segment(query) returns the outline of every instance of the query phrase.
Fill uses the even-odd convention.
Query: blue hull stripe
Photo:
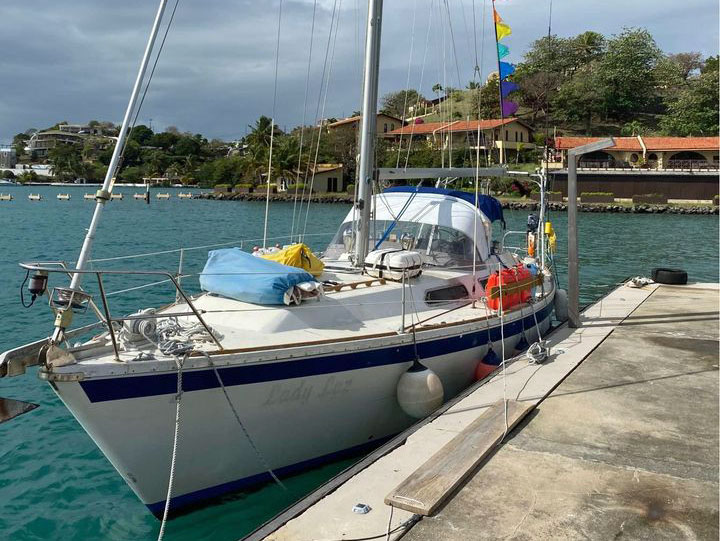
[[[236,492],[246,488],[270,482],[272,478],[268,472],[263,472],[245,478],[221,484],[171,498],[170,507],[171,511],[194,505],[202,501],[212,499],[227,493]],[[352,447],[272,470],[278,477],[286,477],[310,469],[314,468],[326,463],[360,454],[364,454],[390,440],[394,436],[387,436]],[[156,517],[161,518],[164,512],[165,500],[145,505]]]
[[[326,356],[245,366],[217,368],[225,386],[232,386],[282,380],[334,373],[409,362],[414,358],[414,347],[410,344],[373,350],[336,354]],[[176,393],[177,377],[175,373],[167,373],[130,377],[126,376],[80,381],[81,386],[91,402],[100,402],[172,394]],[[488,344],[488,330],[483,330],[452,337],[418,343],[418,353],[421,359],[427,359]],[[212,368],[183,372],[183,391],[188,392],[218,388],[219,384]],[[535,318],[531,315],[522,319],[505,324],[505,338],[510,337],[534,328]],[[537,313],[538,324],[552,313],[553,305],[549,305]],[[490,328],[490,341],[497,341],[501,339],[500,326]]]

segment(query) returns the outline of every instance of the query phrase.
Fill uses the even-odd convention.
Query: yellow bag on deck
[[[265,259],[271,260],[285,265],[303,269],[318,278],[323,272],[324,268],[324,263],[314,255],[310,249],[304,244],[300,243],[288,247],[277,252],[260,256]]]

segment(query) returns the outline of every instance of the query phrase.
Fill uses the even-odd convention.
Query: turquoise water
[[[44,382],[39,381],[32,372],[23,377],[0,380],[0,395],[39,403],[40,408],[0,426],[0,527],[3,538],[22,540],[47,539],[155,539],[159,524],[147,511]],[[718,281],[718,218],[709,216],[596,214],[580,214],[582,303],[595,300],[628,275],[648,275],[653,266],[676,266],[688,270],[691,281]],[[0,230],[3,234],[0,262],[1,351],[47,335],[53,322],[46,304],[41,302],[27,310],[20,306],[18,291],[25,274],[17,266],[17,261],[61,259],[71,261],[76,257],[94,203],[82,201],[82,194],[93,189],[44,187],[31,190],[44,194],[44,202],[27,201],[28,188],[5,188],[16,196],[14,202],[0,202]],[[262,237],[264,205],[260,203],[187,200],[152,201],[150,206],[131,198],[136,189],[121,189],[126,194],[124,201],[113,201],[104,212],[93,257],[102,258]],[[352,463],[347,459],[286,480],[287,492],[273,484],[180,517],[168,524],[167,539],[236,539]],[[326,244],[349,209],[348,205],[312,205],[307,229],[309,244],[319,250]],[[112,313],[130,312],[141,306],[159,304],[169,299],[171,290],[162,286],[109,297]],[[97,268],[160,270],[177,270],[178,254],[166,254],[139,260],[123,260],[96,264]],[[294,205],[274,202],[270,209],[270,236],[289,234]],[[565,282],[565,213],[552,216],[559,239],[557,263],[561,282]],[[186,253],[185,271],[198,272],[203,266],[208,249]],[[510,229],[523,229],[527,212],[505,212]],[[114,291],[128,285],[108,278],[107,291]],[[56,201],[55,194],[69,190],[73,198],[68,202]],[[192,282],[183,285],[194,291]]]

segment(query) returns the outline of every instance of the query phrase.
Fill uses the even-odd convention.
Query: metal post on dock
[[[567,210],[568,222],[568,326],[572,328],[580,328],[579,305],[579,276],[578,253],[577,220],[577,163],[581,155],[615,146],[614,138],[610,137],[596,142],[573,148],[568,151],[568,178],[567,182],[568,204]]]

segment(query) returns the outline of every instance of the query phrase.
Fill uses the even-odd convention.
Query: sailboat
[[[101,211],[112,196],[113,178],[166,3],[161,1],[103,187],[97,193],[95,211],[74,269],[60,262],[26,262],[32,296],[49,295],[55,325],[51,337],[0,354],[0,377],[18,376],[33,364],[138,497],[157,517],[226,493],[283,477],[329,460],[376,446],[404,429],[477,380],[495,371],[521,342],[541,342],[550,325],[558,289],[547,256],[551,244],[544,227],[543,205],[532,229],[518,233],[529,240],[524,254],[503,246],[510,231],[493,240],[493,222],[504,223],[501,203],[478,190],[479,179],[507,174],[505,167],[437,169],[376,168],[374,160],[382,0],[369,0],[357,200],[324,253],[320,264],[308,270],[246,253],[237,248],[213,250],[199,279],[204,292],[190,296],[174,273],[103,270],[87,266]],[[141,275],[170,281],[178,293],[175,302],[122,316],[111,314],[102,281],[108,276]],[[475,178],[475,194],[435,186],[397,185],[409,179]],[[90,307],[98,322],[72,330],[73,313]],[[82,282],[98,284],[95,297],[82,288]],[[380,191],[378,183],[391,181],[396,186]]]

